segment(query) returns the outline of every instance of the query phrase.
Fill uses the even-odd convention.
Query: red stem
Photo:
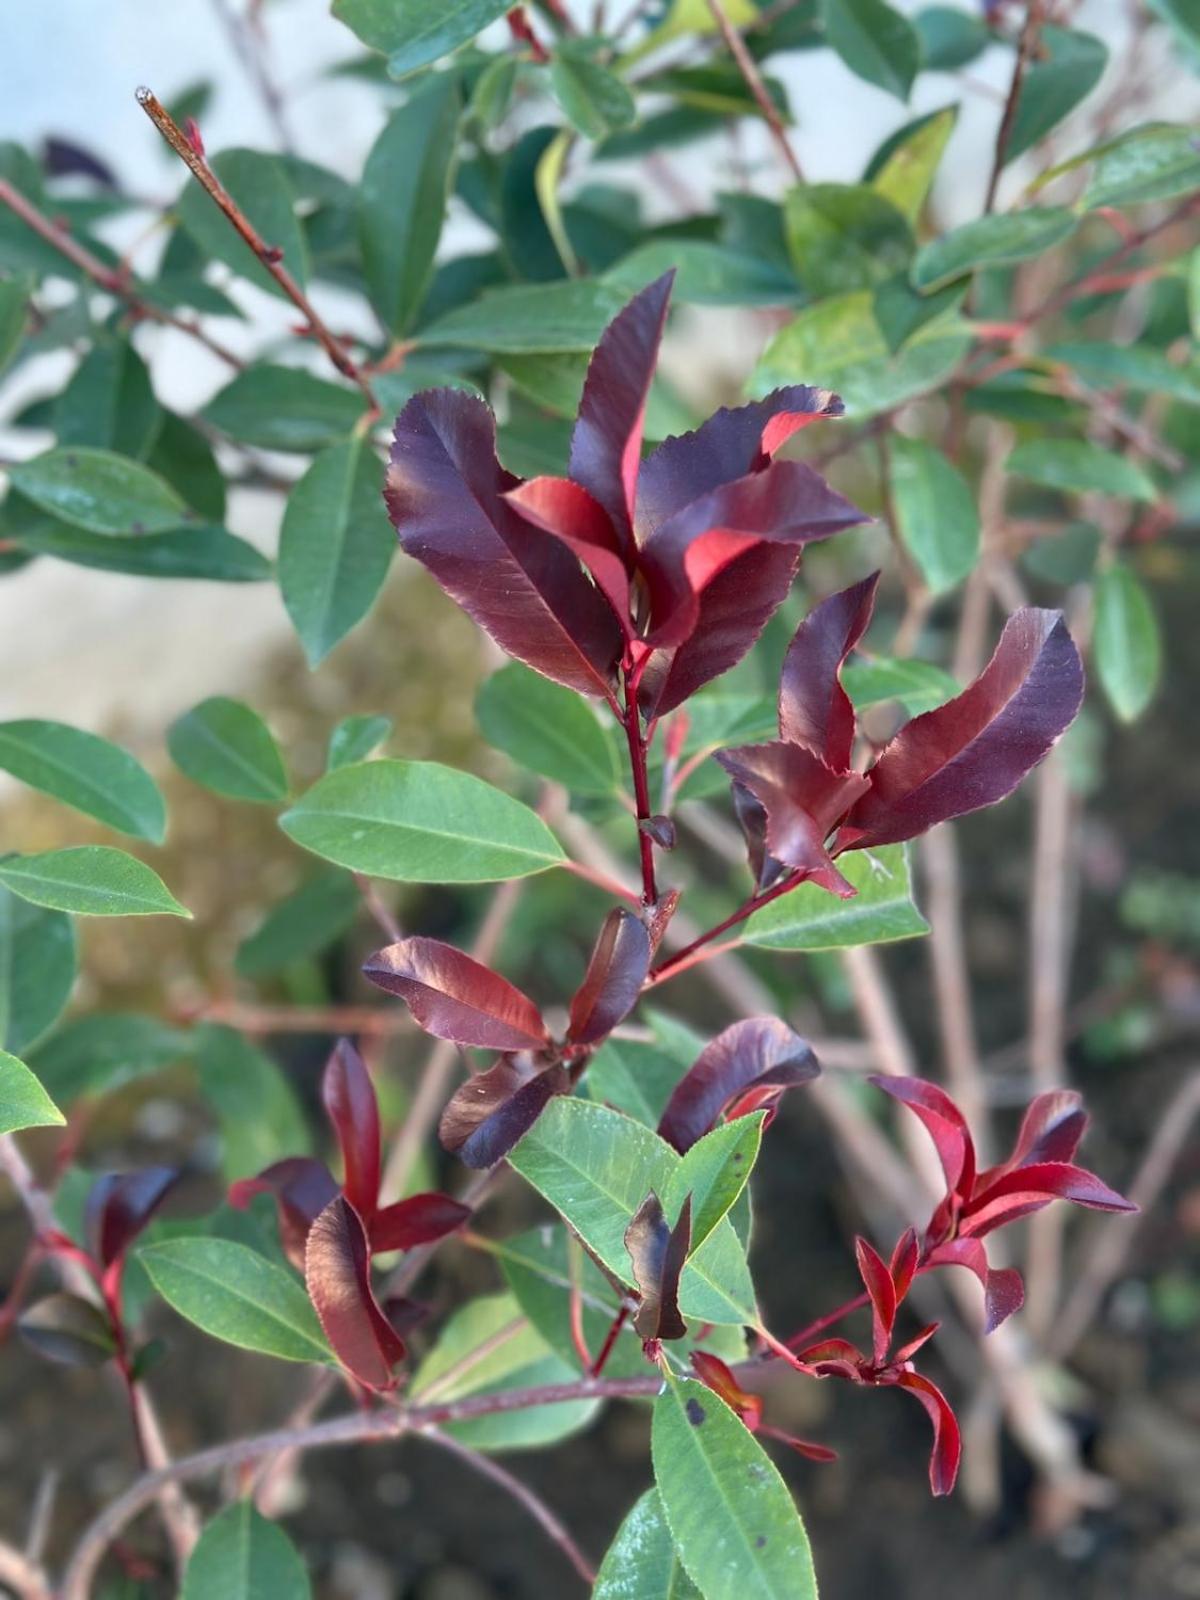
[[[648,908],[654,907],[658,900],[652,839],[640,825],[652,816],[647,768],[647,742],[642,733],[637,705],[637,690],[640,671],[625,671],[623,676],[624,696],[624,710],[622,718],[628,745],[634,790],[636,815],[639,823],[639,845],[643,887],[642,902]]]
[[[847,1316],[869,1304],[869,1297],[865,1291],[824,1316],[810,1323],[789,1337],[786,1343],[788,1348],[793,1350],[811,1343],[815,1337]]]
[[[621,1307],[612,1322],[599,1353],[590,1370],[590,1376],[595,1378],[601,1375],[629,1314],[630,1307],[626,1302]]]
[[[742,922],[755,912],[804,882],[804,874],[798,870],[788,874],[768,890],[751,896],[724,920],[707,930],[685,947],[651,970],[647,980],[647,987],[659,983],[682,967],[693,964],[690,959],[696,951],[710,943],[730,928]]]

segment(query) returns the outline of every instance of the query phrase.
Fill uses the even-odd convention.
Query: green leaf
[[[303,231],[295,214],[295,198],[283,162],[277,157],[253,150],[233,148],[211,157],[212,168],[269,247],[283,251],[280,263],[303,288],[307,283],[308,259]],[[195,180],[188,178],[176,207],[178,219],[205,259],[221,261],[248,282],[280,298],[289,298],[229,222],[222,212]]]
[[[257,929],[240,944],[233,964],[238,975],[253,979],[275,974],[321,953],[340,938],[354,922],[362,899],[352,877],[339,871],[320,871],[271,909]]]
[[[83,1096],[112,1091],[139,1077],[152,1075],[190,1057],[191,1036],[150,1017],[117,1012],[93,1014],[65,1024],[37,1046],[28,1059],[55,1099],[65,1104]]]
[[[248,1497],[228,1507],[209,1523],[193,1549],[183,1577],[181,1600],[267,1600],[310,1600],[311,1588],[302,1559],[285,1533],[257,1511]]]
[[[926,291],[937,288],[978,267],[1010,264],[1041,255],[1071,236],[1078,220],[1073,212],[1063,207],[1030,208],[1021,211],[977,218],[926,244],[917,254],[912,266],[911,281],[918,290]]]
[[[30,299],[34,281],[31,276],[21,275],[9,277],[0,277],[0,374],[4,371],[17,351],[24,336]]]
[[[751,378],[751,392],[761,395],[792,382],[800,371],[808,382],[835,390],[845,400],[847,415],[857,420],[872,417],[943,384],[969,349],[972,337],[954,309],[922,326],[897,353],[891,352],[875,316],[871,291],[865,290],[829,298],[805,309],[770,341]]]
[[[341,720],[333,730],[330,739],[327,766],[330,771],[365,760],[393,733],[393,724],[390,718],[382,715],[354,715]]]
[[[627,295],[620,288],[595,280],[512,286],[487,292],[471,303],[452,311],[420,331],[419,344],[423,347],[454,346],[499,353],[592,351],[606,325],[626,303]]]
[[[643,56],[655,52],[674,40],[686,35],[707,36],[717,32],[717,24],[706,0],[669,0],[662,20],[623,59],[626,65]],[[723,9],[730,23],[736,28],[744,28],[755,22],[757,15],[754,0],[725,0]]]
[[[27,552],[51,556],[84,567],[152,578],[208,580],[230,582],[259,582],[271,577],[271,564],[252,545],[219,527],[193,526],[153,535],[123,537],[91,533],[47,517],[22,529],[16,542]]]
[[[1050,531],[1030,544],[1021,556],[1022,565],[1035,576],[1049,582],[1068,585],[1084,581],[1092,575],[1102,540],[1100,530],[1091,523],[1077,522],[1062,526],[1055,524]]]
[[[476,714],[485,739],[521,765],[582,794],[612,794],[620,779],[613,741],[588,704],[579,696],[515,662],[496,672],[482,686],[476,698]]]
[[[939,450],[923,441],[895,434],[889,446],[890,479],[898,533],[933,596],[947,593],[971,572],[978,558],[980,546],[980,521],[973,493],[961,474]]]
[[[692,1198],[692,1225],[689,1255],[694,1255],[736,1202],[746,1186],[759,1152],[766,1112],[757,1112],[718,1126],[702,1137],[685,1153],[662,1198],[665,1210],[673,1214],[678,1211],[689,1194]]]
[[[882,0],[821,0],[826,40],[853,74],[906,101],[920,65],[920,41],[911,23]]]
[[[1006,164],[1028,150],[1068,115],[1099,82],[1108,59],[1108,49],[1101,40],[1087,33],[1046,24],[1040,32],[1038,55],[1025,74],[1004,153]]]
[[[683,1159],[652,1131],[609,1108],[581,1099],[561,1097],[551,1100],[535,1124],[510,1153],[509,1162],[551,1203],[611,1272],[628,1283],[631,1269],[623,1238],[630,1221],[650,1190],[665,1195]],[[747,1324],[756,1321],[753,1289],[741,1247],[728,1222],[720,1222],[686,1267],[681,1280],[680,1305],[684,1315],[719,1324]]]
[[[201,1093],[217,1113],[223,1145],[223,1172],[227,1183],[253,1175],[282,1158],[308,1154],[311,1144],[307,1123],[291,1086],[275,1063],[232,1028],[207,1023],[197,1029],[194,1039],[195,1063]]]
[[[929,6],[916,13],[912,20],[921,44],[923,67],[929,70],[952,71],[968,64],[981,54],[991,41],[991,35],[983,22],[969,12],[946,6]]]
[[[32,1127],[65,1125],[66,1120],[32,1072],[17,1058],[0,1049],[0,1135]]]
[[[210,426],[242,443],[275,450],[308,453],[348,437],[365,410],[365,400],[359,391],[320,379],[302,369],[259,363],[240,373],[208,402],[201,414]]]
[[[672,297],[678,303],[742,306],[773,306],[793,304],[800,296],[799,284],[792,273],[756,255],[708,241],[673,238],[645,242],[626,255],[605,273],[605,280],[633,294],[674,267],[677,274]],[[648,418],[647,435],[661,437],[663,433],[654,431]]]
[[[928,925],[913,902],[908,855],[904,845],[892,845],[868,852],[852,852],[839,858],[839,868],[859,892],[853,899],[839,900],[811,884],[804,884],[755,913],[745,925],[742,941],[757,947],[780,950],[824,950],[900,940],[928,932]]]
[[[609,1104],[652,1129],[657,1127],[668,1100],[683,1070],[675,1057],[647,1042],[609,1036],[592,1060],[584,1081],[584,1091],[592,1100]]]
[[[482,780],[437,763],[378,760],[345,767],[324,775],[279,821],[285,832],[304,848],[350,870],[397,881],[441,883],[498,881],[544,870],[566,859],[556,838],[533,811]]]
[[[333,0],[333,15],[349,27],[364,44],[387,55],[389,76],[398,79],[434,62],[470,40],[508,9],[507,0]]]
[[[0,1048],[21,1055],[48,1031],[60,1015],[70,998],[78,967],[74,926],[67,915],[35,906],[0,887]]]
[[[876,192],[889,201],[915,226],[919,219],[947,144],[956,124],[958,113],[958,106],[949,106],[918,118],[895,134],[876,152],[864,176],[864,182],[870,182]]]
[[[145,863],[119,849],[105,846],[82,846],[0,859],[0,882],[32,903],[80,915],[113,916],[166,914],[190,918],[191,913],[172,896],[157,874]]]
[[[264,720],[245,703],[217,695],[201,702],[173,723],[167,733],[168,748],[173,761],[188,778],[222,796],[274,805],[288,798],[288,779],[280,752]]]
[[[851,661],[843,668],[842,682],[857,711],[862,711],[876,704],[897,701],[912,717],[933,709],[960,693],[960,685],[952,675],[934,664],[915,659],[874,658],[868,661]]]
[[[46,512],[84,530],[100,535],[144,535],[175,528],[195,516],[166,481],[140,463],[101,449],[71,447],[53,449],[8,469],[12,486]]]
[[[200,430],[174,413],[162,413],[160,426],[146,463],[170,484],[194,510],[207,520],[220,524],[225,515],[226,502],[224,477],[210,444]]]
[[[1054,344],[1043,352],[1047,359],[1064,363],[1089,386],[1096,389],[1125,388],[1137,393],[1169,395],[1190,405],[1200,405],[1200,365],[1193,360],[1186,365],[1175,364],[1161,351],[1144,346],[1116,344],[1096,341]]]
[[[135,758],[107,740],[62,723],[36,720],[0,722],[0,768],[19,780],[128,835],[161,844],[165,832],[166,818],[164,800],[152,778]]]
[[[461,96],[457,74],[434,74],[423,88],[392,114],[366,159],[359,194],[359,238],[363,274],[371,303],[388,329],[400,336],[409,330],[428,290],[456,162]]]
[[[670,1377],[654,1404],[652,1450],[655,1478],[673,1540],[686,1569],[708,1600],[816,1600],[817,1587],[807,1535],[788,1489],[767,1454],[727,1405],[699,1381]]]
[[[554,94],[565,115],[577,130],[587,138],[595,140],[628,126],[636,120],[637,109],[631,92],[616,74],[593,60],[585,44],[567,40],[557,46],[550,67],[550,79]]]
[[[1113,709],[1123,722],[1136,720],[1152,699],[1161,674],[1162,654],[1159,627],[1147,593],[1135,574],[1123,563],[1114,563],[1099,575],[1095,584],[1095,617],[1093,647],[1098,676]]]
[[[503,1293],[476,1297],[452,1315],[412,1379],[410,1393],[415,1403],[436,1399],[437,1403],[578,1379],[578,1369],[556,1354],[524,1317],[515,1296]],[[554,1443],[585,1427],[599,1408],[599,1400],[585,1400],[526,1408],[447,1425],[447,1431],[475,1449],[494,1450],[537,1447]]]
[[[1130,206],[1179,198],[1200,189],[1200,158],[1194,128],[1153,122],[1133,129],[1083,158],[1096,160],[1081,202],[1085,211],[1105,206]]]
[[[212,1336],[241,1348],[292,1361],[330,1363],[333,1359],[315,1312],[300,1281],[289,1271],[242,1244],[216,1238],[193,1236],[143,1246],[137,1256],[159,1294],[181,1315]]]
[[[785,199],[785,228],[788,245],[798,278],[811,296],[821,298],[870,287],[907,265],[913,249],[912,233],[904,214],[886,197],[869,186],[826,183],[793,188]]]
[[[84,358],[55,402],[53,424],[59,446],[93,446],[138,459],[146,457],[161,423],[162,414],[156,401],[146,365],[127,340],[95,344]]]
[[[591,1600],[705,1600],[684,1570],[667,1524],[658,1490],[652,1488],[642,1495],[625,1518],[605,1556],[598,1574]]]
[[[280,586],[284,603],[300,637],[310,666],[315,667],[369,611],[386,577],[396,541],[382,502],[382,466],[366,441],[358,438],[330,447],[317,456],[289,495],[280,533],[278,562]]]
[[[1157,489],[1145,471],[1134,462],[1089,441],[1053,438],[1032,438],[1017,446],[1008,457],[1006,467],[1009,472],[1049,488],[1080,494],[1094,492],[1151,503],[1158,498]]]

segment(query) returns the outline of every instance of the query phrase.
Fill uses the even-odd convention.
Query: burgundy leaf
[[[927,1325],[912,1339],[895,1352],[891,1361],[891,1365],[896,1366],[906,1363],[926,1345],[940,1329],[940,1323],[936,1321]]]
[[[914,1077],[890,1076],[873,1076],[867,1081],[907,1106],[918,1116],[934,1142],[950,1192],[969,1196],[975,1181],[976,1161],[973,1139],[964,1117],[949,1096],[936,1085]]]
[[[757,1431],[761,1423],[763,1408],[762,1397],[744,1390],[730,1367],[721,1358],[706,1352],[693,1350],[689,1359],[698,1378],[723,1399],[740,1418],[751,1432]]]
[[[889,1271],[894,1284],[897,1306],[905,1299],[920,1264],[920,1250],[916,1232],[911,1226],[902,1234],[893,1251]]]
[[[571,1001],[568,1035],[570,1041],[577,1044],[593,1044],[605,1038],[628,1014],[636,1003],[646,976],[651,958],[650,941],[646,928],[639,918],[628,910],[614,909],[608,913],[590,958],[584,980]]]
[[[666,439],[643,462],[638,476],[636,527],[639,540],[644,542],[656,528],[698,496],[766,465],[783,432],[789,434],[806,422],[842,415],[842,401],[828,391],[797,385],[776,390],[766,398],[735,409],[721,408],[694,431]]]
[[[361,1056],[349,1041],[340,1040],[327,1062],[322,1081],[323,1103],[337,1134],[342,1152],[344,1172],[342,1188],[351,1205],[369,1222],[377,1207],[380,1178],[381,1141],[377,1099],[372,1081]]]
[[[746,844],[748,863],[756,890],[760,892],[778,878],[784,866],[770,855],[766,847],[767,813],[761,802],[746,788],[735,781],[730,784],[735,816]]]
[[[781,738],[804,746],[832,768],[846,769],[850,764],[856,725],[854,709],[841,683],[842,666],[865,632],[871,619],[879,575],[878,571],[861,582],[820,602],[799,625],[785,657],[779,692],[779,729]]]
[[[838,1459],[837,1452],[826,1446],[794,1436],[772,1425],[763,1423],[756,1430],[762,1435],[784,1444],[809,1460],[819,1463],[829,1463]]]
[[[42,151],[42,166],[50,177],[71,176],[83,176],[93,180],[102,187],[116,191],[118,187],[118,181],[111,167],[93,152],[75,143],[54,135],[48,135],[44,141]]]
[[[100,1367],[115,1355],[117,1347],[108,1318],[94,1302],[72,1294],[54,1293],[28,1307],[17,1323],[17,1329],[24,1341],[40,1356],[60,1364],[83,1367]]]
[[[570,1076],[560,1064],[547,1067],[528,1052],[500,1057],[493,1067],[472,1077],[457,1090],[443,1112],[439,1128],[440,1141],[447,1150],[457,1153],[466,1166],[484,1169],[503,1157],[534,1123],[551,1097],[570,1091]]]
[[[674,1229],[667,1224],[659,1198],[652,1190],[633,1216],[624,1234],[624,1242],[632,1263],[635,1284],[641,1296],[641,1302],[634,1318],[634,1328],[643,1340],[674,1340],[684,1337],[688,1329],[679,1311],[678,1300],[679,1279],[687,1256],[691,1232],[691,1195],[686,1198]]]
[[[430,1307],[402,1296],[390,1296],[382,1302],[381,1308],[395,1333],[403,1339],[414,1329],[426,1321],[430,1314]]]
[[[586,489],[566,478],[539,477],[520,485],[504,496],[533,526],[552,535],[584,563],[608,601],[626,637],[631,637],[631,580],[625,552],[610,517]]]
[[[129,1174],[111,1174],[98,1177],[89,1190],[85,1215],[85,1235],[89,1252],[93,1260],[106,1268],[123,1255],[137,1236],[143,1230],[180,1176],[179,1170],[154,1165]]]
[[[255,1177],[235,1182],[228,1191],[228,1200],[236,1209],[244,1209],[257,1193],[273,1194],[277,1205],[281,1243],[288,1259],[302,1271],[308,1233],[314,1221],[339,1191],[338,1186],[325,1164],[312,1158],[294,1157],[272,1164]]]
[[[369,1242],[372,1253],[411,1249],[418,1245],[435,1242],[460,1228],[472,1215],[471,1208],[440,1192],[425,1192],[411,1196],[379,1210],[369,1226]]]
[[[933,1427],[934,1439],[929,1468],[930,1487],[936,1497],[951,1493],[956,1480],[961,1456],[961,1435],[955,1414],[942,1392],[927,1378],[915,1372],[902,1372],[896,1381],[899,1386],[914,1394],[927,1412]]]
[[[871,1303],[874,1359],[877,1366],[885,1361],[891,1341],[897,1310],[897,1295],[892,1275],[887,1265],[866,1239],[859,1237],[856,1241],[856,1257],[859,1271]]]
[[[326,1335],[339,1361],[357,1381],[369,1389],[382,1390],[393,1387],[392,1369],[405,1353],[405,1346],[377,1302],[371,1288],[368,1239],[361,1216],[344,1196],[336,1196],[316,1220],[309,1233],[305,1263],[307,1291]]]
[[[375,953],[363,967],[364,974],[379,987],[404,999],[418,1024],[434,1036],[461,1044],[508,1051],[541,1046],[547,1041],[546,1025],[533,1002],[505,979],[457,948],[436,939],[412,936]]]
[[[759,801],[767,814],[766,845],[771,856],[844,899],[857,893],[831,860],[825,842],[837,823],[869,785],[866,777],[853,771],[834,771],[803,745],[774,741],[717,751],[714,757],[733,779]]]
[[[571,443],[569,473],[605,508],[627,549],[633,543],[633,522],[646,404],[656,364],[675,273],[670,271],[638,293],[608,325],[590,360]]]
[[[928,1268],[958,1265],[972,1272],[985,1291],[985,1333],[990,1333],[1024,1304],[1024,1288],[1021,1274],[1015,1268],[993,1269],[989,1267],[985,1247],[979,1238],[968,1237],[949,1240],[935,1247],[926,1257],[924,1265]]]
[[[1054,1090],[1038,1095],[1026,1109],[1008,1167],[1019,1167],[1042,1162],[1071,1162],[1074,1157],[1087,1126],[1088,1119],[1078,1092],[1071,1090]]]
[[[727,1107],[753,1089],[772,1088],[780,1095],[786,1090],[814,1079],[821,1070],[810,1046],[779,1019],[760,1016],[732,1024],[710,1042],[674,1089],[657,1128],[660,1136],[682,1153],[716,1125]]]
[[[502,467],[495,454],[495,420],[483,401],[462,391],[444,389],[424,392],[411,399],[397,419],[384,499],[404,550],[426,566],[444,589],[510,654],[551,679],[586,694],[604,694],[622,653],[622,633],[609,607],[570,552],[528,525],[503,497],[520,482]]]
[[[1083,671],[1078,652],[1060,612],[1025,608],[1009,618],[990,664],[968,689],[947,703],[910,721],[885,749],[870,772],[871,788],[855,806],[839,843],[844,848],[874,847],[911,838],[946,820],[992,804],[1006,797],[1047,753],[1076,716],[1083,693]]]
[[[1004,1175],[975,1197],[965,1211],[960,1226],[960,1233],[979,1237],[1016,1218],[1042,1208],[1055,1199],[1064,1199],[1088,1208],[1111,1212],[1136,1212],[1137,1206],[1110,1188],[1091,1172],[1069,1163],[1045,1162],[1018,1168]]]

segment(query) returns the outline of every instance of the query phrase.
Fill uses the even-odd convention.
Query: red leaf
[[[609,602],[626,637],[633,637],[630,615],[630,576],[622,546],[610,517],[585,488],[565,478],[538,477],[508,492],[505,497],[532,525],[553,536],[582,561]]]
[[[235,1182],[228,1191],[228,1200],[236,1209],[244,1209],[256,1193],[269,1193],[275,1197],[278,1212],[281,1243],[289,1260],[302,1272],[308,1233],[316,1218],[339,1192],[338,1186],[325,1164],[312,1158],[294,1157],[272,1164],[255,1177]]]
[[[560,1064],[548,1067],[526,1052],[515,1056],[503,1056],[489,1069],[472,1077],[458,1089],[444,1110],[438,1131],[443,1146],[472,1168],[486,1168],[502,1158],[532,1126],[551,1097],[571,1090],[570,1076]]]
[[[376,1095],[370,1076],[361,1057],[348,1040],[340,1040],[325,1067],[322,1083],[323,1103],[337,1134],[342,1153],[344,1170],[342,1190],[351,1203],[368,1223],[377,1208],[380,1177],[380,1128]]]
[[[842,771],[850,765],[856,725],[855,711],[840,681],[841,667],[869,626],[879,577],[878,571],[859,583],[819,603],[799,625],[785,657],[779,693],[779,727],[781,739],[804,746],[828,766]]]
[[[394,1384],[392,1369],[405,1353],[405,1346],[376,1301],[370,1282],[368,1239],[361,1216],[343,1195],[336,1196],[315,1221],[309,1233],[305,1261],[307,1291],[326,1335],[339,1361],[363,1386],[376,1390],[390,1389]]]
[[[760,1425],[757,1431],[762,1435],[784,1444],[811,1461],[824,1464],[838,1460],[837,1452],[826,1446],[796,1437],[772,1425],[764,1423]]]
[[[985,1333],[990,1333],[1020,1308],[1024,1300],[1024,1287],[1020,1272],[1013,1268],[990,1269],[985,1247],[977,1236],[949,1240],[935,1247],[926,1258],[925,1267],[960,1266],[973,1273],[983,1288],[985,1295]]]
[[[586,694],[604,694],[622,654],[622,633],[609,607],[569,552],[528,525],[503,497],[520,482],[500,465],[495,452],[495,420],[483,401],[462,391],[442,389],[415,395],[397,419],[384,499],[405,551],[427,567],[444,589],[510,654],[551,679]]]
[[[571,1001],[568,1038],[575,1044],[592,1044],[604,1039],[628,1014],[636,1003],[648,970],[651,957],[650,941],[646,928],[637,916],[625,909],[614,909],[608,913],[592,953],[583,982]]]
[[[744,1390],[730,1367],[717,1356],[694,1349],[690,1357],[692,1366],[698,1378],[723,1399],[753,1433],[761,1423],[763,1407],[762,1397]]]
[[[691,1232],[691,1195],[686,1198],[674,1229],[667,1224],[659,1198],[652,1190],[633,1216],[624,1234],[624,1242],[632,1263],[634,1280],[641,1297],[641,1303],[634,1317],[634,1328],[643,1340],[674,1340],[684,1337],[688,1329],[679,1311],[678,1300],[679,1279],[687,1256]]]
[[[432,1035],[461,1044],[508,1051],[541,1046],[547,1042],[546,1025],[533,1002],[501,976],[455,947],[436,939],[415,937],[402,940],[370,956],[362,971],[377,986],[404,999],[418,1024]]]
[[[894,1076],[873,1076],[867,1081],[907,1106],[917,1115],[933,1139],[950,1192],[968,1196],[975,1182],[976,1160],[973,1140],[964,1117],[949,1096],[936,1085],[917,1078]]]
[[[762,1017],[743,1020],[730,1026],[710,1042],[674,1089],[657,1128],[660,1136],[683,1153],[714,1126],[728,1106],[752,1089],[773,1087],[780,1096],[789,1088],[811,1081],[821,1070],[810,1046],[779,1019]]]
[[[935,1496],[948,1495],[954,1487],[961,1457],[961,1435],[955,1414],[942,1392],[927,1378],[915,1372],[900,1373],[896,1381],[899,1386],[914,1394],[927,1412],[933,1427],[934,1439],[929,1468],[930,1487]]]
[[[1074,1157],[1087,1126],[1088,1119],[1078,1092],[1071,1090],[1055,1090],[1038,1095],[1026,1109],[1010,1161],[1006,1165],[1008,1169],[1044,1162],[1071,1162]]]
[[[607,512],[627,549],[633,545],[632,527],[640,463],[645,409],[656,364],[675,273],[671,270],[637,294],[609,324],[591,357],[571,443],[569,470],[571,478],[585,487]]]
[[[414,1195],[379,1210],[369,1226],[369,1243],[372,1254],[398,1250],[408,1250],[422,1244],[434,1242],[450,1234],[466,1223],[472,1215],[471,1208],[440,1192],[427,1192]]]
[[[1021,1215],[1040,1209],[1055,1199],[1064,1199],[1088,1208],[1111,1212],[1136,1212],[1137,1206],[1110,1188],[1091,1172],[1069,1163],[1045,1162],[1018,1168],[1006,1174],[973,1198],[960,1223],[960,1233],[980,1237]]]
[[[884,1364],[891,1341],[897,1309],[896,1288],[889,1268],[867,1240],[859,1236],[856,1240],[856,1257],[859,1271],[872,1306],[872,1319],[874,1360],[877,1365]]]
[[[835,772],[803,745],[775,741],[716,751],[716,759],[732,778],[762,804],[767,817],[766,844],[771,856],[788,866],[804,872],[812,881],[845,899],[856,892],[831,861],[825,842],[835,826],[868,786],[868,779],[852,771]]]
[[[920,1263],[920,1251],[916,1231],[910,1227],[902,1234],[893,1251],[889,1271],[894,1285],[897,1306],[905,1299]]]
[[[957,698],[910,721],[885,749],[869,774],[872,786],[852,811],[841,845],[845,848],[872,847],[911,838],[942,822],[992,804],[1006,797],[1047,753],[1073,720],[1083,695],[1083,670],[1077,650],[1060,612],[1026,608],[1010,616],[991,662],[977,680]]]
[[[122,1256],[148,1223],[180,1176],[178,1170],[161,1166],[151,1166],[132,1173],[103,1175],[94,1181],[88,1195],[85,1214],[85,1235],[89,1253],[94,1261],[107,1268]]]

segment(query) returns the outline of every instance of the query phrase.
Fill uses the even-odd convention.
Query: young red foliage
[[[547,1030],[538,1008],[530,999],[494,971],[453,946],[432,938],[407,938],[375,953],[363,966],[364,975],[377,986],[404,999],[418,1024],[428,1033],[456,1043],[499,1050],[537,1048],[548,1042]]]
[[[732,1024],[707,1045],[673,1090],[658,1125],[658,1134],[682,1153],[686,1151],[723,1118],[775,1105],[788,1089],[813,1080],[821,1070],[811,1047],[780,1020],[761,1016]]]

